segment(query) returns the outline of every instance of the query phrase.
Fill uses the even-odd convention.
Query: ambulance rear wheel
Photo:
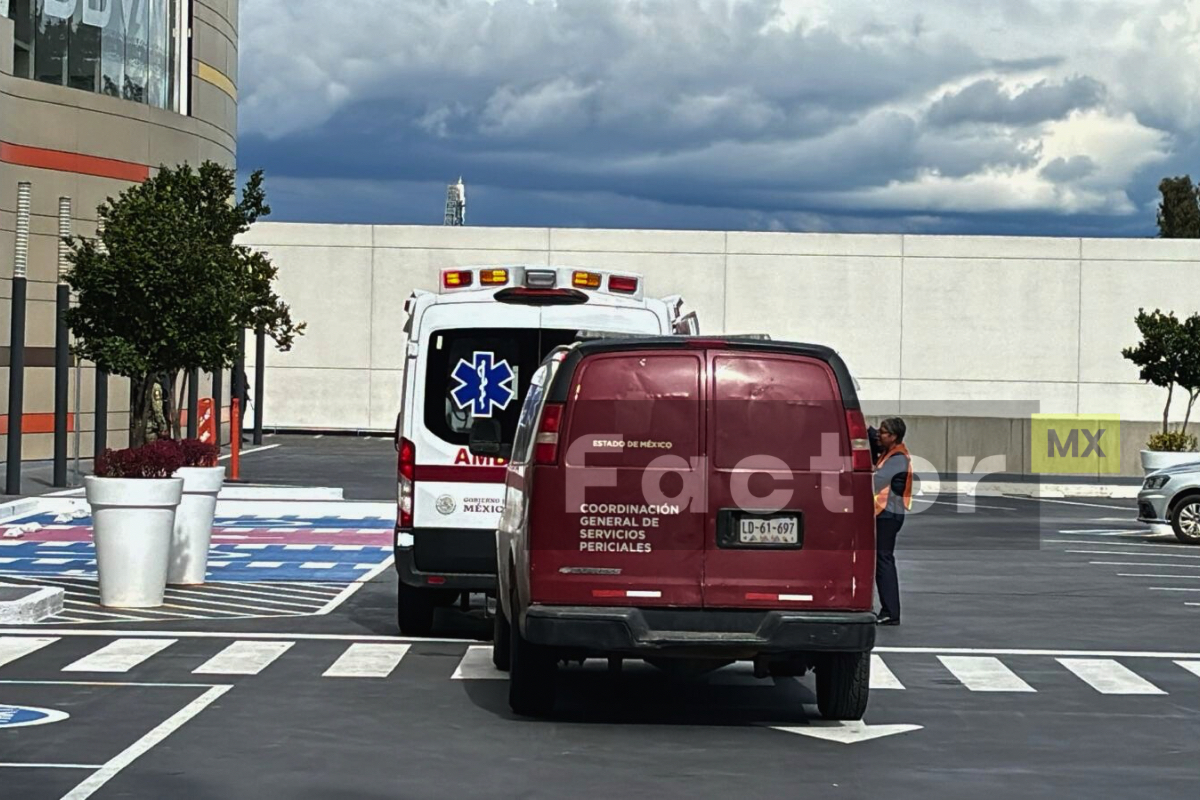
[[[818,710],[823,718],[831,720],[861,720],[865,712],[869,696],[870,664],[869,653],[830,653],[823,656],[816,664],[816,691]]]
[[[494,619],[494,628],[492,657],[494,665],[500,671],[509,671],[511,662],[511,627],[504,612],[503,605],[497,601]]]
[[[432,591],[409,586],[401,583],[399,587],[397,615],[398,623],[401,633],[406,636],[428,636],[432,631],[434,613],[437,599]]]
[[[537,717],[548,716],[553,710],[555,701],[557,662],[553,651],[548,648],[529,642],[522,636],[518,624],[509,624],[511,635],[509,697],[509,703],[513,712],[522,716]]]

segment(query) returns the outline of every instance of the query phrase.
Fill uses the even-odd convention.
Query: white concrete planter
[[[172,585],[194,585],[204,583],[213,523],[218,498],[225,476],[225,466],[211,467],[185,467],[178,470],[175,475],[183,479],[183,496],[174,521],[174,535],[172,539],[167,582]]]
[[[1143,470],[1147,474],[1166,468],[1183,464],[1200,463],[1200,452],[1175,452],[1143,450],[1140,453]]]
[[[182,496],[183,482],[182,478],[150,479],[123,479],[86,476],[85,490],[92,512],[101,604],[105,606],[131,608],[159,607],[163,602],[175,515]]]

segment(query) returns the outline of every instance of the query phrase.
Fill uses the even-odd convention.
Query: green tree
[[[295,337],[303,332],[304,324],[294,322],[289,309],[271,287],[278,270],[264,254],[234,243],[235,237],[268,212],[261,170],[250,177],[235,203],[235,171],[207,160],[196,171],[186,164],[176,168],[162,167],[154,176],[108,200],[97,209],[102,228],[98,241],[79,237],[69,239],[71,267],[65,279],[77,295],[77,305],[68,311],[67,322],[76,339],[74,353],[112,374],[128,377],[131,383],[131,447],[145,443],[154,382],[164,375],[170,379],[170,409],[174,408],[178,376],[194,369],[213,371],[229,367],[236,360],[238,336],[245,329],[263,329],[282,351],[289,349]],[[172,413],[174,434],[178,436],[178,418]]]
[[[1165,178],[1160,182],[1159,187],[1162,199],[1158,209],[1157,220],[1160,238],[1200,238],[1200,187],[1193,185],[1189,174],[1181,177]]]
[[[1157,309],[1149,313],[1140,308],[1135,321],[1143,339],[1137,346],[1123,349],[1122,355],[1140,368],[1139,378],[1152,384],[1167,389],[1167,398],[1163,413],[1162,434],[1167,434],[1169,415],[1175,384],[1186,385],[1197,381],[1195,360],[1199,355],[1189,340],[1196,335],[1200,321],[1181,323],[1172,312],[1164,313]],[[1193,390],[1189,389],[1189,413],[1196,396]]]

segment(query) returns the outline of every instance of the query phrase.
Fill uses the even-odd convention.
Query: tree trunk
[[[1162,432],[1165,436],[1168,432],[1168,427],[1169,413],[1172,401],[1173,389],[1173,384],[1168,386],[1168,396],[1163,415],[1163,425]]]
[[[142,446],[146,443],[148,425],[151,414],[151,405],[153,397],[152,387],[156,379],[153,375],[130,378],[130,419],[129,446],[133,448]]]
[[[1200,393],[1200,389],[1189,391],[1189,397],[1185,417],[1181,431],[1185,434],[1187,433],[1187,428],[1190,420],[1190,416],[1194,405]]]
[[[181,402],[188,375],[184,372],[180,381],[180,373],[170,373],[168,383],[170,391],[166,400],[169,406],[167,417],[173,437],[177,440],[181,438]]]

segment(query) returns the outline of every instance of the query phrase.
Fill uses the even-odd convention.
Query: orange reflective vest
[[[897,444],[880,457],[876,465],[876,471],[882,468],[889,458],[898,454],[904,457],[906,464],[905,482],[902,499],[905,510],[911,510],[912,500],[913,473],[911,455],[904,444]],[[879,515],[886,509],[891,493],[891,478],[889,478],[875,495],[875,516]]]

